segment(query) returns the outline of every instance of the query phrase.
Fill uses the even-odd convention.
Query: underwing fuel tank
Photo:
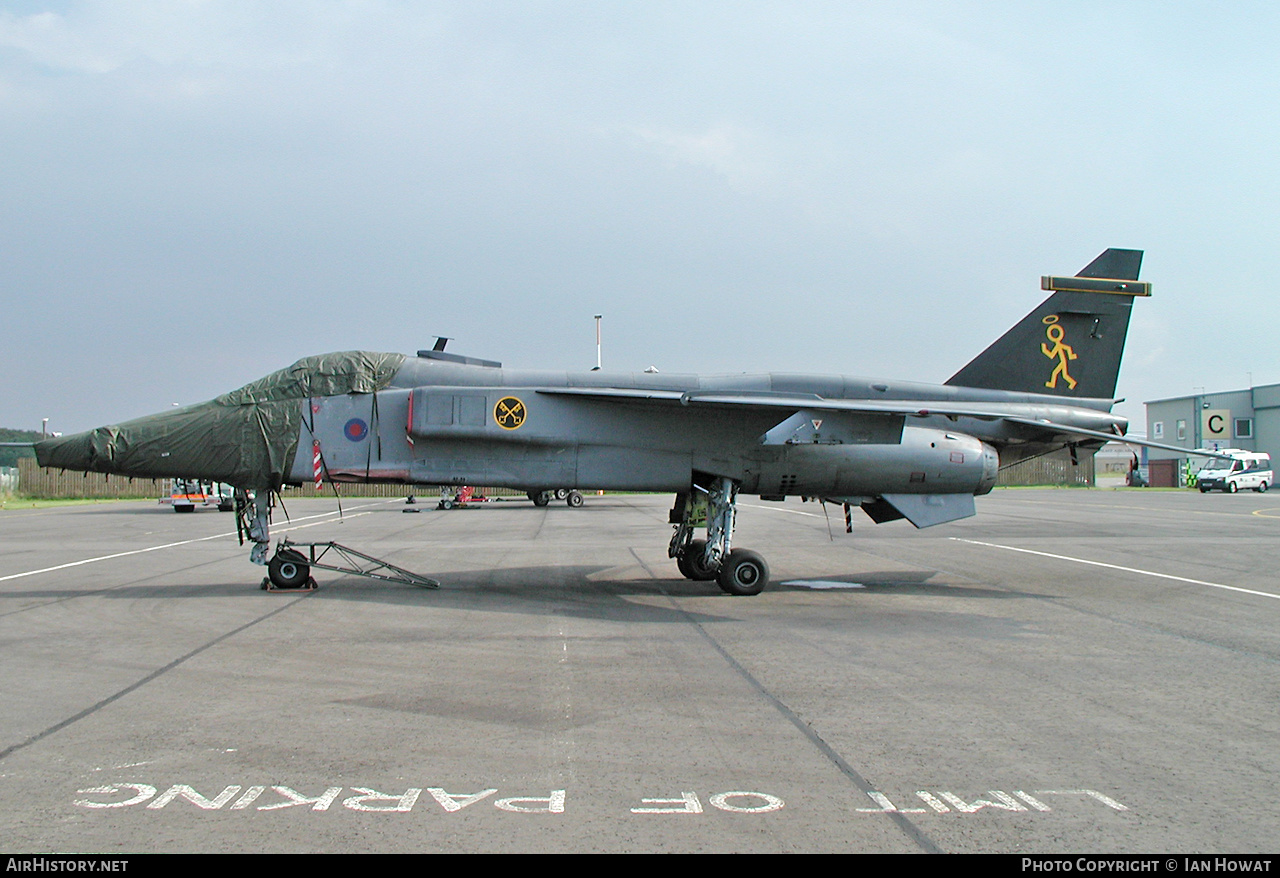
[[[787,446],[779,460],[762,467],[756,493],[767,495],[840,495],[923,494],[932,493],[982,495],[990,492],[995,483],[999,467],[999,455],[994,447],[972,436],[929,428],[905,427],[899,444],[854,445],[850,444],[798,444]]]

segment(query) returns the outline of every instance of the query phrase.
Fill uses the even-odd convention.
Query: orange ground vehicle
[[[233,490],[230,486],[220,483],[190,479],[172,479],[169,500],[175,512],[192,512],[199,506],[215,506],[220,511],[230,511],[234,510]]]

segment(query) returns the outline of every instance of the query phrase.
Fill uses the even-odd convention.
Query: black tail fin
[[[1043,303],[947,381],[947,385],[1091,398],[1113,398],[1134,296],[1150,296],[1150,284],[1137,282],[1143,251],[1109,248],[1073,278],[1042,277],[1042,289],[1055,291]]]

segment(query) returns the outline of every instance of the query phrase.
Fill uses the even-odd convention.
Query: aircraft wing
[[[865,400],[833,399],[814,394],[738,391],[732,392],[655,390],[620,388],[555,388],[538,390],[540,394],[574,396],[623,401],[646,401],[676,403],[683,405],[707,405],[750,408],[806,409],[923,417],[937,415],[995,420],[1006,419],[1010,413],[999,409],[1022,408],[1028,413],[1043,406],[1015,403],[990,406],[947,402],[931,402],[908,400]]]
[[[813,394],[760,391],[688,391],[617,388],[549,388],[537,390],[540,394],[620,401],[677,404],[686,406],[701,405],[740,408],[829,411],[875,415],[920,417],[943,416],[952,418],[965,417],[991,421],[1005,420],[1037,427],[1055,427],[1064,426],[1042,417],[1046,411],[1086,412],[1100,424],[1113,420],[1111,415],[1099,410],[1032,403],[981,403],[948,401],[833,399]],[[1107,438],[1120,438],[1114,434],[1107,434]]]
[[[620,401],[750,408],[775,408],[793,411],[812,410],[887,416],[969,418],[987,421],[1001,421],[1033,428],[1046,434],[1046,440],[1069,442],[1072,438],[1117,441],[1173,452],[1188,453],[1189,449],[1130,437],[1122,433],[1096,429],[1066,422],[1074,417],[1085,419],[1096,426],[1103,426],[1113,417],[1107,412],[1092,408],[1057,406],[1035,403],[973,403],[946,401],[832,399],[813,394],[760,391],[689,391],[622,388],[578,388],[541,389],[537,392],[545,394]],[[1203,455],[1231,459],[1229,455],[1203,451]],[[1056,420],[1041,415],[1049,409],[1062,420]]]

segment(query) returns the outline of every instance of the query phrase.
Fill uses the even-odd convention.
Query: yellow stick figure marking
[[[1046,388],[1055,389],[1060,375],[1066,381],[1069,389],[1074,389],[1078,382],[1070,376],[1068,370],[1068,360],[1074,360],[1078,358],[1071,346],[1063,343],[1064,333],[1064,328],[1058,324],[1059,315],[1048,315],[1042,321],[1047,324],[1046,335],[1049,341],[1053,343],[1052,347],[1045,343],[1041,344],[1042,353],[1048,358],[1058,360],[1053,370],[1050,380],[1045,383]]]

